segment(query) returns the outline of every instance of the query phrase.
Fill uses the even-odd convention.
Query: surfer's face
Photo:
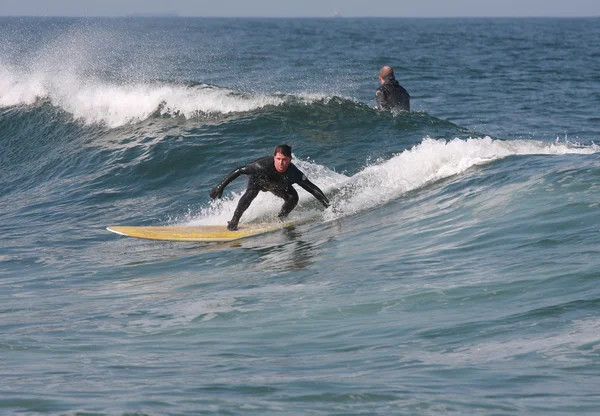
[[[276,170],[281,173],[285,172],[288,168],[289,165],[291,161],[291,157],[286,156],[281,153],[276,153],[274,157],[274,165]]]

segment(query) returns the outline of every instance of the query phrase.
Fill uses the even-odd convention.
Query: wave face
[[[599,405],[596,391],[600,257],[600,175],[596,46],[600,41],[599,19],[199,19],[165,18],[89,19],[0,18],[0,294],[2,319],[0,413],[189,414],[204,408],[215,413],[248,415],[324,413],[594,414]],[[280,143],[293,145],[294,163],[330,197],[332,207],[325,209],[303,189],[291,219],[311,219],[304,225],[233,243],[214,244],[153,242],[119,237],[106,231],[109,225],[226,224],[246,187],[243,176],[230,184],[219,201],[208,198],[209,190],[234,168],[270,153]],[[377,69],[384,64],[394,64],[397,77],[411,94],[413,112],[392,114],[374,108]],[[261,193],[242,218],[242,222],[273,221],[283,202],[271,194]]]

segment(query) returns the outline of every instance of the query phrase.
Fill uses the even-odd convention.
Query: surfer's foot
[[[237,231],[238,229],[238,224],[235,222],[229,221],[227,227],[228,230],[231,231]]]
[[[282,222],[286,221],[288,215],[286,214],[279,213],[278,215],[278,219]]]

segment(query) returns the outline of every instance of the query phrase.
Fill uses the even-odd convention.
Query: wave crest
[[[103,124],[112,128],[144,120],[154,115],[184,116],[190,118],[203,114],[225,114],[246,112],[272,105],[279,105],[286,101],[284,97],[271,95],[249,95],[222,88],[205,85],[178,85],[143,83],[128,85],[109,84],[101,81],[85,80],[70,76],[51,76],[42,73],[19,76],[16,71],[5,67],[0,67],[0,106],[6,107],[24,105],[33,105],[39,101],[46,101],[71,115],[77,120],[87,124]]]

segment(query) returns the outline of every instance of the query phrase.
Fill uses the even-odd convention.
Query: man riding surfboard
[[[288,145],[284,144],[276,147],[272,156],[266,156],[234,170],[209,192],[211,198],[220,198],[226,186],[242,174],[249,175],[247,189],[238,204],[232,218],[228,223],[227,228],[231,231],[237,230],[240,218],[260,191],[269,192],[285,200],[278,215],[281,220],[285,219],[296,206],[299,199],[297,192],[292,185],[297,184],[310,193],[326,207],[329,207],[329,201],[322,191],[314,184],[292,163],[292,148]]]

